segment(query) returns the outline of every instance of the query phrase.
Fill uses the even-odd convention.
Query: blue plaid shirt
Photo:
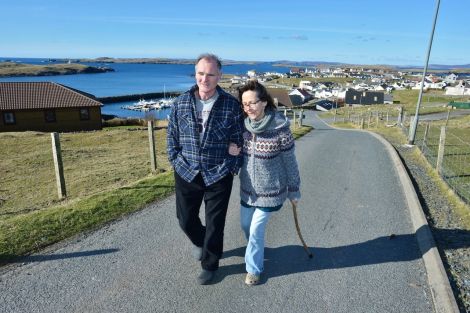
[[[198,88],[196,84],[188,91],[178,97],[174,102],[172,106],[167,132],[167,149],[169,160],[178,174],[187,182],[191,182],[199,172],[207,186],[213,184],[230,173],[237,174],[243,160],[241,154],[235,157],[228,154],[228,147],[230,142],[235,142],[240,148],[243,143],[242,133],[243,129],[243,114],[239,102],[232,96],[217,86],[218,97],[211,110],[207,123],[207,127],[201,141],[198,129],[198,125],[196,117],[196,101],[194,93]]]

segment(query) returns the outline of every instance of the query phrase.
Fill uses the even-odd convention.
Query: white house
[[[434,83],[425,81],[424,84],[423,90],[434,89],[441,89],[445,88],[447,84],[444,82],[436,82]],[[419,82],[413,87],[411,88],[416,90],[417,89],[419,90],[421,87],[421,82]]]
[[[250,70],[248,71],[247,72],[247,76],[250,78],[256,77],[257,74],[255,70]]]
[[[422,86],[421,82],[419,82],[415,84],[416,85],[411,88],[415,90],[420,90],[421,88],[421,84]],[[423,90],[428,90],[429,88],[430,83],[426,82],[425,80],[424,83]]]
[[[461,80],[456,86],[452,87],[446,87],[446,95],[470,95],[470,89],[465,81]]]
[[[289,96],[297,96],[301,98],[302,103],[303,103],[311,99],[312,97],[312,95],[306,91],[302,89],[298,88],[296,89],[295,89],[289,93]]]
[[[359,91],[368,90],[372,88],[367,84],[363,83],[359,83],[354,86],[354,89]]]
[[[450,84],[456,83],[458,76],[456,74],[452,73],[448,75],[444,78],[444,81]]]
[[[324,99],[325,99],[329,98],[333,96],[333,91],[330,89],[320,89],[315,91],[315,98]]]
[[[231,83],[234,84],[240,84],[246,81],[247,80],[243,77],[237,76],[233,76],[231,79]]]
[[[312,91],[313,89],[313,83],[310,81],[300,81],[299,83],[299,87],[300,89],[304,89]]]

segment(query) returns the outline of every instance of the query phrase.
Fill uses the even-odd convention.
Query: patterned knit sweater
[[[262,207],[275,207],[283,204],[286,198],[293,199],[300,199],[300,178],[295,153],[295,141],[292,135],[289,127],[290,123],[282,114],[276,112],[275,117],[265,131],[259,134],[253,134],[245,129],[243,136],[244,142],[242,151],[244,159],[243,165],[240,171],[240,196],[242,201],[251,206]]]

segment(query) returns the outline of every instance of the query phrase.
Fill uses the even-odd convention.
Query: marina
[[[161,98],[163,99],[153,100],[147,100],[141,99],[137,102],[130,105],[124,105],[120,107],[123,109],[137,111],[141,111],[145,112],[153,110],[159,110],[163,109],[170,108],[174,98]]]

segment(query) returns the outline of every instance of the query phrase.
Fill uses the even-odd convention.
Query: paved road
[[[447,117],[448,112],[440,112],[442,113],[437,113],[422,115],[419,116],[419,120],[422,121],[426,121],[445,120]],[[470,110],[466,110],[462,109],[460,110],[451,110],[450,113],[450,118],[459,117],[463,116],[470,115]]]
[[[432,298],[420,252],[413,229],[407,204],[394,166],[382,143],[367,133],[331,129],[308,112],[306,123],[313,124],[317,129],[297,141],[297,154],[301,171],[303,197],[298,211],[304,238],[316,256],[308,260],[296,235],[291,211],[288,205],[274,215],[267,227],[265,274],[261,286],[247,287],[243,282],[245,273],[243,259],[245,242],[239,228],[238,203],[238,184],[235,184],[228,215],[225,238],[225,251],[215,285],[197,286],[195,280],[200,265],[189,257],[190,245],[178,227],[175,215],[174,196],[156,203],[139,212],[88,235],[74,240],[55,250],[32,256],[22,265],[0,274],[0,312],[293,312],[433,312]]]

